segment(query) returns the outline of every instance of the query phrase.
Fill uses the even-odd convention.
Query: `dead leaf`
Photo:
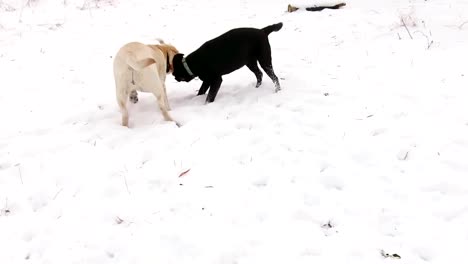
[[[115,221],[117,224],[121,224],[125,221],[124,220],[117,216],[115,219]]]
[[[179,177],[181,177],[188,173],[190,170],[190,169],[187,170],[179,174]]]

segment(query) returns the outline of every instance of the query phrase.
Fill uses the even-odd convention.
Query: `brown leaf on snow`
[[[121,224],[125,221],[124,220],[117,216],[115,219],[115,221],[117,224]]]
[[[179,177],[181,177],[188,173],[190,170],[190,169],[187,170],[179,174]]]

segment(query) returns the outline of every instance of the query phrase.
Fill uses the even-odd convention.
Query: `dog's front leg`
[[[210,103],[214,101],[218,91],[222,82],[222,77],[220,76],[211,81],[210,84],[210,89],[208,95],[206,99],[206,103]]]
[[[198,92],[197,96],[202,95],[206,93],[210,86],[210,82],[206,81],[204,81],[201,86]]]

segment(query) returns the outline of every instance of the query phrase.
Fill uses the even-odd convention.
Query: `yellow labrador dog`
[[[174,121],[179,127],[179,124],[172,119],[168,112],[170,108],[167,97],[165,84],[166,74],[173,72],[172,61],[175,54],[179,53],[177,49],[172,45],[164,43],[164,41],[159,39],[160,44],[157,45],[145,44],[138,42],[130,42],[121,47],[114,58],[113,70],[116,87],[116,95],[118,103],[122,116],[122,125],[128,127],[129,117],[127,106],[128,98],[133,104],[138,102],[138,91],[152,93],[156,98],[165,121]]]

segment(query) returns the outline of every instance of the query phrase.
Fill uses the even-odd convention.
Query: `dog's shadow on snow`
[[[168,98],[172,108],[172,112],[178,109],[191,108],[200,108],[202,111],[206,106],[213,107],[217,106],[221,108],[228,108],[232,106],[244,105],[248,105],[270,95],[275,93],[273,84],[264,83],[258,88],[255,87],[255,82],[250,82],[244,85],[232,84],[226,84],[222,85],[213,103],[205,103],[208,92],[206,94],[198,96],[198,85],[188,91],[182,91],[174,87],[168,93]],[[199,85],[201,85],[200,81]]]

